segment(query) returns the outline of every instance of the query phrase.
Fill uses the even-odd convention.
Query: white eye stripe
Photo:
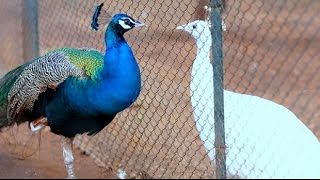
[[[118,22],[122,27],[122,28],[127,29],[131,29],[132,27],[126,24],[125,23],[121,18]]]

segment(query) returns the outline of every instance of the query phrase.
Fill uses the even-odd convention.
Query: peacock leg
[[[75,138],[70,138],[62,137],[62,145],[61,143],[63,153],[64,161],[64,162],[68,175],[67,179],[75,179],[74,165],[73,148],[73,139]]]

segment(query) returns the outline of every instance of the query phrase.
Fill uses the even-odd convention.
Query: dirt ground
[[[32,134],[27,127],[27,124],[23,124],[19,127],[14,127],[1,133],[0,138],[0,179],[43,179],[41,178],[49,179],[53,178],[56,179],[63,179],[67,177],[63,162],[61,146],[60,141],[60,137],[46,131],[42,131],[41,134]],[[113,179],[117,179],[117,175],[110,170],[99,168],[93,161],[93,159],[77,148],[74,148],[75,164],[75,171],[77,178],[85,179],[96,178],[103,179],[101,178]],[[39,146],[39,137],[42,138]]]
[[[142,70],[143,90],[134,106],[119,114],[110,125],[94,137],[78,136],[74,142],[81,150],[75,148],[76,170],[79,178],[117,178],[114,171],[121,167],[131,171],[131,177],[142,178],[148,177],[159,178],[214,178],[214,167],[207,157],[194,125],[189,94],[190,75],[192,63],[196,55],[194,40],[186,33],[176,31],[175,26],[190,22],[197,4],[192,1],[178,1],[173,4],[169,1],[143,1],[131,4],[127,1],[109,1],[109,10],[113,12],[124,11],[128,12],[150,26],[125,34],[128,41],[132,46]],[[297,1],[276,0],[270,1],[237,1],[229,0],[224,15],[228,31],[224,33],[224,49],[225,85],[226,89],[241,93],[256,95],[272,100],[285,106],[295,113],[316,135],[320,139],[320,121],[319,76],[315,76],[320,70],[319,55],[319,17],[320,3],[311,0]],[[47,132],[42,132],[40,151],[34,155],[23,160],[19,160],[26,149],[30,151],[38,147],[36,138],[24,127],[16,131],[2,133],[0,155],[0,178],[65,178],[66,174],[63,164],[59,138]],[[59,1],[41,1],[39,27],[41,54],[53,48],[66,46],[75,47],[95,47],[103,51],[103,31],[93,32],[88,28],[91,16],[92,5],[99,1]],[[23,62],[21,48],[21,30],[15,27],[20,23],[21,14],[16,11],[20,1],[0,2],[6,5],[0,6],[0,24],[4,24],[6,28],[0,28],[0,38],[4,43],[0,45],[4,53],[0,53],[0,71],[1,75]],[[14,136],[19,136],[16,141],[12,140]],[[27,141],[28,147],[22,145]],[[107,170],[110,166],[114,170]]]

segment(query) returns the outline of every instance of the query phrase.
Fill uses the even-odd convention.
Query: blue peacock
[[[97,30],[101,20],[109,20],[105,33],[105,55],[94,49],[78,48],[59,48],[24,64],[7,73],[4,77],[0,79],[0,128],[7,127],[16,124],[20,124],[24,122],[29,122],[31,130],[36,131],[46,126],[50,127],[52,133],[63,136],[62,146],[65,165],[68,173],[68,178],[75,178],[73,163],[74,159],[72,153],[72,141],[75,135],[86,133],[89,135],[93,135],[99,132],[112,121],[117,114],[130,106],[138,98],[141,88],[141,78],[139,66],[130,47],[122,35],[128,31],[136,27],[144,26],[144,24],[123,13],[115,14],[112,18],[104,13],[106,11],[102,9],[103,3],[96,7],[96,9],[93,15],[91,27]]]

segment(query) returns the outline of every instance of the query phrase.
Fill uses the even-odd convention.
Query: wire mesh
[[[10,70],[18,64],[23,63],[22,54],[22,41],[20,37],[22,36],[22,27],[20,26],[21,22],[21,1],[14,0],[9,2],[1,1],[0,10],[1,8],[1,14],[8,14],[6,18],[1,18],[1,27],[6,27],[1,29],[0,38],[2,43],[0,48],[5,52],[12,52],[10,53],[1,53],[0,58],[0,70],[1,76],[6,72]]]
[[[141,69],[142,81],[142,91],[137,101],[129,108],[118,114],[113,122],[95,136],[80,135],[76,137],[74,144],[89,155],[102,168],[111,168],[115,171],[122,169],[132,178],[215,178],[215,165],[210,159],[200,135],[202,131],[197,126],[197,119],[194,114],[196,111],[191,102],[191,92],[190,87],[192,83],[196,86],[192,73],[194,62],[197,56],[197,44],[190,34],[174,29],[179,25],[185,24],[198,19],[206,19],[203,5],[208,5],[208,0],[196,1],[189,0],[165,1],[144,0],[138,1],[114,1],[104,0],[106,10],[111,14],[125,12],[148,26],[125,33],[125,37],[131,46]],[[222,18],[226,25],[226,30],[223,34],[224,68],[224,87],[230,91],[262,97],[287,107],[320,139],[320,114],[318,110],[320,105],[319,64],[319,17],[320,3],[315,0],[272,0],[268,1],[258,0],[245,0],[241,1],[227,0],[222,13]],[[93,7],[102,1],[38,0],[39,45],[40,55],[58,47],[89,47],[104,51],[104,30],[93,32],[90,28]],[[0,55],[0,76],[23,62],[23,43],[21,39],[23,32],[21,25],[21,0],[6,1],[0,0],[0,14],[7,19],[0,18],[0,36],[2,53]],[[241,167],[241,163],[237,158],[242,151],[254,152],[256,147],[248,147],[244,144],[237,149],[237,153],[227,155],[227,159]],[[226,137],[232,133],[245,134],[242,130],[247,128],[245,123],[233,123],[230,129],[226,128]],[[234,174],[228,174],[228,178],[239,177],[245,178],[254,173],[254,169]],[[272,141],[259,136],[257,141]],[[232,146],[231,142],[236,143],[238,139],[232,139],[227,146]],[[208,104],[199,104],[196,106],[205,108]],[[232,115],[226,110],[225,119]],[[203,94],[208,93],[208,88],[203,88]],[[234,168],[236,172],[241,171],[230,165],[226,168]],[[253,135],[256,131],[252,130],[247,136]],[[209,111],[207,119],[213,118]],[[237,107],[243,111],[247,107]],[[263,149],[259,155],[263,153],[269,149]],[[277,137],[274,133],[270,137]]]

